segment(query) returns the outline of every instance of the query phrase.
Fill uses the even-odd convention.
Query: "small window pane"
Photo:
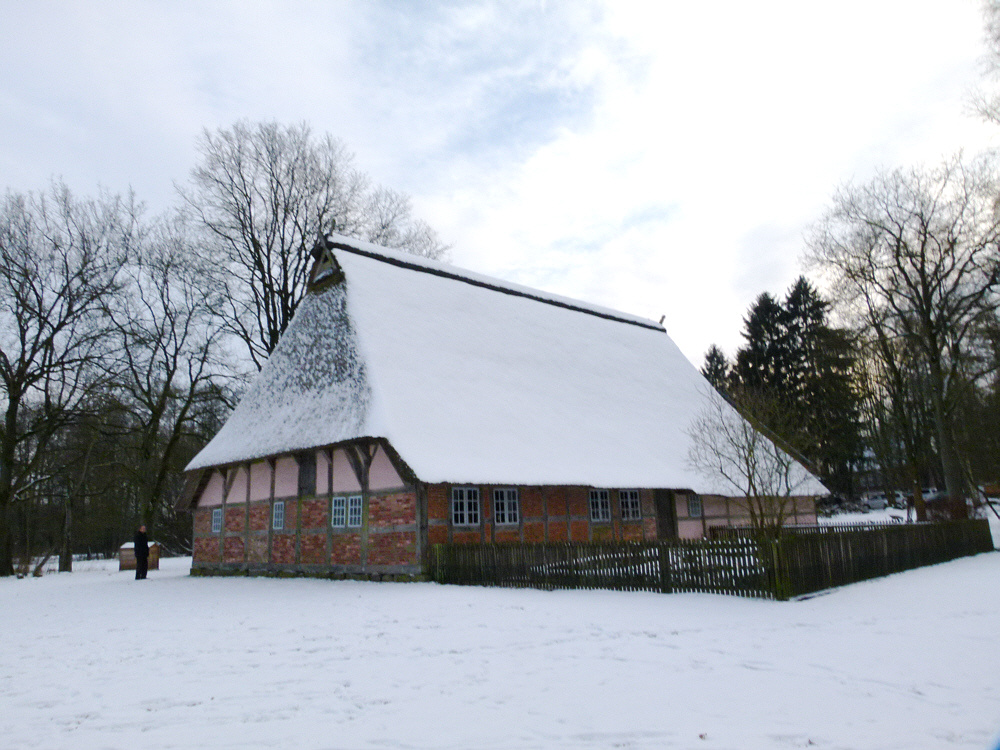
[[[348,527],[359,527],[362,525],[363,503],[362,496],[350,496],[348,499],[348,514],[347,523]]]
[[[285,505],[284,501],[276,501],[273,506],[272,523],[272,528],[275,530],[283,530],[284,526],[284,517]]]
[[[332,499],[331,518],[331,526],[343,528],[346,525],[347,513],[346,497],[335,497]]]
[[[611,518],[609,492],[606,490],[590,490],[590,506],[591,520],[595,522],[610,522]]]
[[[480,500],[478,488],[452,488],[452,525],[469,526],[478,526],[480,522]]]
[[[217,533],[221,532],[222,526],[222,508],[218,508],[212,510],[212,532]]]
[[[694,518],[701,518],[703,513],[702,502],[701,496],[691,495],[687,497],[688,511],[688,516]]]
[[[494,489],[494,522],[499,525],[515,525],[519,523],[518,490],[514,488]]]
[[[621,518],[624,520],[641,520],[641,510],[639,490],[622,490],[620,494]]]

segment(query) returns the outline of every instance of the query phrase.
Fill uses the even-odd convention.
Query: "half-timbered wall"
[[[678,535],[682,539],[696,539],[706,537],[710,528],[721,526],[750,526],[751,518],[744,499],[711,495],[675,494],[675,501]],[[784,524],[788,525],[807,524],[811,525],[817,523],[815,499],[811,497],[793,497],[786,501]]]
[[[204,570],[289,571],[354,575],[389,574],[416,575],[422,573],[429,545],[444,543],[520,543],[574,541],[650,541],[659,538],[703,539],[712,526],[738,526],[750,523],[745,505],[739,499],[655,489],[473,484],[409,484],[383,445],[370,441],[214,469],[196,502],[194,529],[194,568]],[[816,523],[814,498],[795,498],[787,518],[789,524]],[[665,517],[657,519],[658,507]]]
[[[446,543],[517,542],[586,541],[631,541],[656,540],[657,532],[654,491],[649,489],[639,489],[640,515],[637,519],[622,519],[620,491],[633,488],[608,488],[609,519],[594,520],[591,506],[591,488],[582,486],[535,486],[513,485],[437,484],[427,486],[428,508],[428,544]],[[478,492],[479,502],[478,520],[475,524],[463,523],[456,515],[454,490],[464,491],[471,488]],[[515,490],[519,504],[517,523],[510,523],[498,518],[494,490]]]
[[[225,490],[225,478],[222,472],[215,470],[212,474],[203,491],[202,491],[198,505],[204,507],[218,506],[222,504]]]
[[[194,526],[194,569],[202,571],[294,572],[357,575],[413,575],[422,572],[421,557],[423,549],[418,524],[418,494],[415,487],[403,481],[388,454],[379,444],[367,443],[288,455],[213,470],[196,502]],[[213,527],[213,514],[221,514],[221,523]]]
[[[336,450],[333,455],[333,492],[337,494],[359,492],[361,491],[361,486],[355,473],[352,468],[346,452],[341,450]]]

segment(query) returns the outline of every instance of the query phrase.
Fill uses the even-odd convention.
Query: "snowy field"
[[[170,559],[142,583],[108,563],[78,563],[76,572],[22,580],[0,579],[0,606],[6,623],[0,656],[0,748],[84,749],[108,748],[456,748],[845,748],[993,748],[1000,728],[1000,551],[835,590],[806,600],[782,603],[697,594],[669,595],[611,592],[553,592],[311,580],[190,578],[190,559]]]

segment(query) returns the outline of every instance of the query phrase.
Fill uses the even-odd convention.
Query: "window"
[[[499,525],[515,525],[519,523],[518,495],[518,490],[513,488],[506,488],[493,490],[494,508],[494,522]]]
[[[701,496],[691,495],[687,497],[688,512],[688,516],[692,518],[701,518],[703,513],[702,502]]]
[[[276,501],[273,506],[272,517],[272,529],[277,530],[283,530],[284,526],[285,506],[285,501]]]
[[[610,502],[608,490],[590,490],[590,517],[592,522],[610,522],[611,518]]]
[[[480,522],[480,496],[478,488],[452,488],[452,524],[458,526],[478,526]]]
[[[622,520],[641,520],[641,515],[640,495],[638,490],[620,490],[619,495]]]
[[[223,512],[221,508],[217,508],[212,510],[212,533],[217,533],[221,532],[222,526]]]
[[[348,509],[347,518],[347,527],[361,527],[362,523],[363,500],[361,495],[347,497],[347,502]]]
[[[346,497],[335,497],[332,499],[331,518],[331,526],[342,528],[346,526],[347,512]]]

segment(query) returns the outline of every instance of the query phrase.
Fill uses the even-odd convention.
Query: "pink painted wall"
[[[250,471],[250,497],[251,501],[256,501],[269,499],[271,487],[271,472],[270,463],[266,461],[261,461],[251,464]]]
[[[727,504],[725,498],[718,496],[714,496],[702,495],[702,502],[703,516],[707,518],[712,517],[723,517],[727,516]]]
[[[380,446],[370,467],[369,476],[369,490],[376,491],[401,487],[403,482],[393,467],[388,457]]]
[[[285,456],[275,460],[274,498],[280,498],[296,497],[298,493],[298,465],[296,460],[290,456]]]
[[[233,481],[226,499],[227,504],[245,503],[247,499],[247,487],[248,475],[245,467],[241,466],[236,469],[236,476]]]
[[[198,502],[198,507],[206,507],[217,506],[222,504],[224,486],[224,480],[221,472],[217,470],[213,470],[209,480],[202,492]]]
[[[744,498],[702,495],[703,520],[706,527],[725,526],[746,526],[750,524],[750,513]],[[816,524],[815,499],[810,497],[790,498],[786,508],[785,524]],[[687,496],[677,495],[675,499],[678,522],[678,533],[681,538],[697,538],[702,536],[702,519],[689,518],[688,512]]]
[[[678,536],[682,539],[699,539],[703,537],[703,528],[701,520],[684,520],[678,519]]]
[[[329,461],[328,452],[324,450],[317,451],[316,464],[316,495],[326,495],[329,491],[329,475],[328,471],[329,465]]]
[[[814,525],[818,523],[816,508],[815,498],[806,497],[804,498],[798,498],[796,502],[796,523]]]
[[[729,505],[730,516],[736,519],[745,519],[749,520],[751,516],[748,505],[745,500],[746,499],[734,498],[730,500]]]
[[[333,493],[357,492],[361,489],[353,470],[344,451],[339,449],[334,452]]]
[[[688,517],[688,504],[686,495],[676,494],[674,499],[675,501],[675,514],[678,519],[683,519]]]

